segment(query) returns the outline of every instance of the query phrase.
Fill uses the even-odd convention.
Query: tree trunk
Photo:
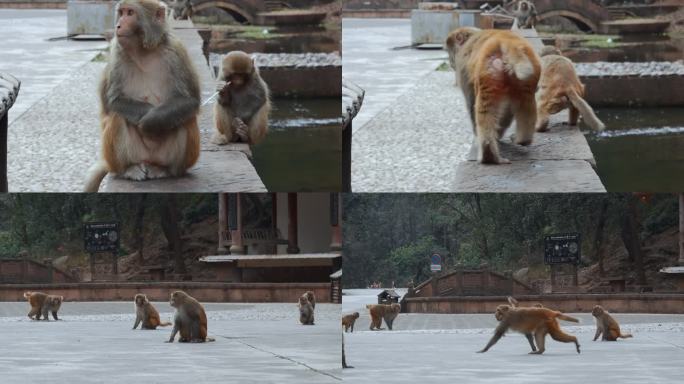
[[[598,260],[599,270],[599,277],[605,277],[604,260],[603,255],[601,251],[603,243],[603,234],[606,220],[607,216],[607,211],[609,204],[608,198],[604,198],[602,204],[599,218],[594,239],[594,247],[595,255],[594,259]]]
[[[490,254],[489,255],[488,243],[484,221],[480,200],[480,195],[476,193],[474,194],[476,205],[477,213],[478,217],[477,218],[478,226],[477,230],[480,238],[480,248],[483,256],[486,261],[491,265]]]
[[[134,238],[135,248],[138,253],[138,264],[141,265],[144,263],[144,256],[143,252],[144,246],[144,218],[146,206],[146,194],[141,194],[138,203],[135,220],[135,231]]]
[[[180,216],[177,205],[177,200],[175,194],[169,194],[166,198],[165,203],[161,210],[161,225],[174,259],[174,269],[175,273],[183,275],[187,273],[182,252],[182,242],[178,225],[179,217]]]
[[[639,228],[640,224],[637,215],[637,208],[635,198],[631,196],[627,196],[627,210],[623,216],[621,233],[623,242],[628,252],[630,258],[633,262],[637,277],[637,284],[642,285],[646,285],[646,280],[643,265],[643,253],[641,247],[641,242],[639,234]]]
[[[680,193],[679,198],[679,265],[684,265],[684,193]]]

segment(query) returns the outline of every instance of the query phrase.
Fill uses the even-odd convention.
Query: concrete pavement
[[[339,305],[318,304],[316,308],[316,326],[299,325],[296,304],[206,304],[209,334],[217,341],[205,344],[165,343],[171,331],[168,327],[145,331],[131,329],[134,321],[133,303],[108,302],[86,303],[65,302],[60,311],[61,321],[32,321],[27,318],[28,303],[0,303],[0,340],[0,368],[3,383],[17,383],[36,382],[46,379],[68,383],[223,383],[332,383],[341,381],[340,360]],[[172,319],[168,303],[154,303],[164,320]]]

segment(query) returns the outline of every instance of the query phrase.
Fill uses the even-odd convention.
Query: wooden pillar
[[[679,265],[684,266],[684,193],[680,193],[679,196],[679,261],[678,259]]]
[[[227,254],[229,250],[225,241],[225,232],[228,228],[227,193],[219,193],[218,196],[218,245],[217,250],[218,254]]]
[[[112,254],[112,271],[114,278],[114,280],[118,280],[118,258],[116,253],[114,251]]]
[[[288,193],[288,242],[287,253],[292,254],[296,254],[300,252],[298,245],[298,215],[297,211],[298,207],[297,201],[298,197],[297,193]]]
[[[456,271],[456,286],[457,294],[459,295],[463,295],[464,281],[464,268],[462,263],[457,263],[455,267]]]
[[[233,193],[228,195],[228,219],[232,242],[230,248],[230,254],[245,254],[242,237],[242,220],[241,197],[239,193]]]
[[[331,251],[342,251],[342,239],[341,216],[342,211],[341,208],[342,203],[340,197],[340,193],[330,193],[330,213],[331,233],[332,237],[330,247]]]

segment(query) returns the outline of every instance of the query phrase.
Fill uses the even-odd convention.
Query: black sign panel
[[[546,236],[544,240],[544,260],[545,264],[573,264],[577,265],[580,263],[581,255],[581,238],[579,233],[569,233],[565,234],[558,234]]]
[[[109,252],[118,253],[120,240],[119,222],[93,222],[93,223],[84,223],[84,242],[86,251],[90,253]]]

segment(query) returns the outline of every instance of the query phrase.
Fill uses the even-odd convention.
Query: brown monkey
[[[159,326],[166,326],[173,325],[169,322],[162,322],[158,312],[152,304],[148,300],[145,294],[136,294],[134,298],[136,313],[136,318],[133,329],[136,329],[142,321],[141,329],[155,329]]]
[[[268,86],[262,79],[252,58],[243,51],[232,51],[223,58],[220,79],[226,83],[220,88],[218,101],[215,105],[214,110],[215,123],[217,130],[212,138],[212,142],[219,145],[240,141],[252,144],[257,144],[264,138],[268,130],[268,117],[271,109]]]
[[[168,32],[165,16],[165,7],[157,0],[121,0],[117,5],[117,16],[116,33],[111,45],[109,60],[104,72],[100,87],[102,142],[102,158],[89,171],[84,189],[88,192],[96,192],[103,178],[109,172],[131,180],[144,180],[183,175],[197,160],[200,152],[199,130],[197,120],[200,104],[200,89],[199,80],[188,54],[180,41]]]
[[[503,164],[511,161],[500,156],[498,142],[515,117],[516,123],[516,134],[513,142],[520,145],[529,145],[532,141],[535,130],[536,112],[535,94],[541,71],[539,60],[531,45],[522,37],[511,31],[495,30],[481,30],[470,27],[463,27],[452,31],[447,38],[446,44],[451,64],[454,69],[465,98],[479,147],[478,160],[482,163]]]
[[[354,314],[349,314],[342,317],[342,326],[344,327],[344,331],[347,332],[351,329],[352,334],[353,332],[355,322],[359,317],[359,313],[357,312],[352,313]]]
[[[498,305],[495,316],[499,323],[495,330],[495,333],[483,350],[477,353],[482,353],[486,352],[510,329],[525,334],[534,334],[538,350],[534,350],[529,354],[542,354],[545,350],[545,338],[548,333],[554,340],[562,342],[575,342],[577,353],[580,353],[580,346],[576,337],[566,334],[561,330],[557,319],[574,322],[579,322],[579,320],[559,312],[544,308],[531,307],[519,308],[508,305]]]
[[[392,330],[393,322],[398,315],[401,310],[401,305],[394,303],[390,305],[384,304],[370,304],[365,307],[370,310],[369,311],[371,318],[370,330],[382,330],[382,320],[384,319],[389,329]]]
[[[600,305],[596,305],[592,310],[592,314],[595,318],[597,329],[593,341],[597,340],[599,336],[603,335],[602,338],[603,341],[615,341],[619,338],[629,338],[634,337],[630,334],[622,334],[618,322],[605,310]]]
[[[306,295],[302,295],[299,299],[298,305],[300,314],[300,322],[304,325],[314,325],[314,309],[312,303],[307,299]]]
[[[311,304],[313,309],[315,309],[316,303],[316,299],[315,295],[313,291],[307,291],[302,295],[307,298],[307,299]]]
[[[605,129],[605,125],[600,121],[589,104],[583,98],[585,91],[585,87],[580,81],[577,75],[572,61],[560,55],[558,50],[554,47],[545,47],[542,51],[542,70],[537,97],[537,116],[536,131],[541,132],[547,131],[550,115],[556,114],[569,107],[569,125],[576,125],[580,114],[592,129],[599,131]]]
[[[63,296],[50,295],[40,292],[25,292],[23,296],[27,299],[31,307],[28,317],[32,319],[39,320],[42,314],[43,320],[49,321],[48,317],[48,313],[52,314],[54,320],[58,320],[57,313],[59,310],[63,301]]]
[[[173,342],[177,333],[180,332],[179,342],[190,342],[194,343],[201,342],[211,342],[216,340],[207,336],[207,317],[203,307],[198,301],[183,291],[174,291],[170,297],[170,305],[176,309],[172,333],[168,341],[169,343]]]
[[[534,342],[533,334],[530,332],[524,334],[528,341],[531,347],[532,351],[536,351],[536,348]],[[508,301],[511,307],[517,307],[520,305],[519,304],[517,300],[510,296],[509,295],[508,300]],[[542,304],[538,303],[535,303],[532,307],[543,308]],[[498,317],[497,320],[499,320]]]

